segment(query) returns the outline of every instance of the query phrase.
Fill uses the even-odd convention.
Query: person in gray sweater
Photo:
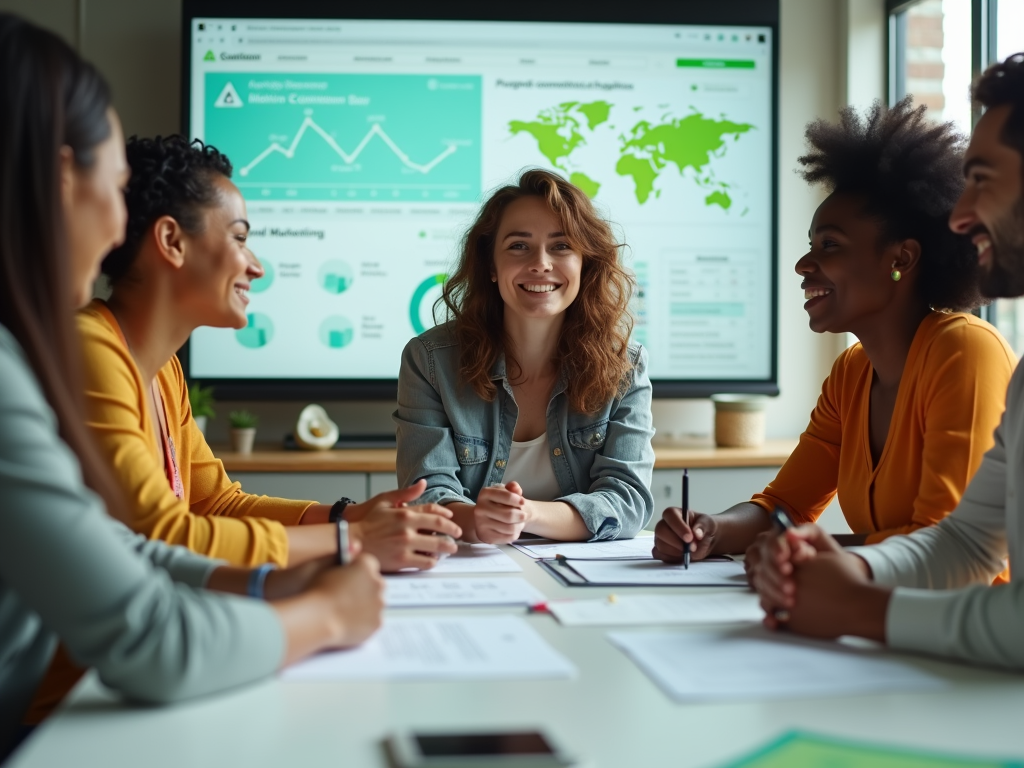
[[[842,549],[833,538],[815,526],[801,526],[782,535],[763,534],[748,570],[766,611],[766,625],[816,637],[861,636],[902,649],[992,666],[1024,670],[1024,369],[1017,367],[1006,394],[1006,410],[995,434],[995,445],[987,454],[956,509],[938,525],[893,538],[871,548]],[[950,227],[975,243],[982,272],[981,291],[990,298],[1024,296],[1024,52],[990,67],[974,86],[973,98],[987,109],[973,133],[964,161],[966,188],[950,218]],[[990,587],[993,578],[1004,569],[1007,557],[1011,566],[1011,584]]]
[[[79,664],[96,669],[102,682],[132,699],[163,704],[223,690],[268,676],[284,665],[325,648],[359,644],[379,627],[384,586],[373,556],[361,555],[348,567],[335,567],[333,557],[280,571],[237,569],[133,534],[118,521],[124,503],[85,426],[73,310],[89,299],[101,259],[123,237],[126,217],[122,188],[128,177],[122,133],[103,77],[55,36],[8,14],[0,14],[0,207],[0,761],[17,740],[21,718],[60,640]],[[247,594],[267,601],[213,592]]]

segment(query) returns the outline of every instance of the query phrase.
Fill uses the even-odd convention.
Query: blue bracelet
[[[247,585],[247,593],[249,597],[264,600],[264,587],[267,576],[271,571],[276,569],[276,565],[268,563],[251,570]]]

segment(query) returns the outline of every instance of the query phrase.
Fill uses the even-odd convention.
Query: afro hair
[[[805,129],[810,152],[800,157],[801,175],[808,183],[821,185],[830,193],[854,194],[865,199],[865,212],[881,221],[884,243],[914,238],[921,246],[920,274],[917,285],[925,302],[935,310],[968,311],[984,303],[978,287],[979,269],[975,249],[967,238],[950,231],[948,218],[963,189],[962,161],[966,140],[950,123],[937,124],[926,120],[924,106],[914,107],[910,95],[888,109],[876,101],[863,118],[851,107],[842,108],[838,124],[818,119]]]

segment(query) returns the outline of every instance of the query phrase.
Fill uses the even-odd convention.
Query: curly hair
[[[525,197],[540,197],[560,220],[569,245],[582,256],[581,283],[578,296],[567,309],[555,360],[566,376],[569,406],[579,413],[593,413],[624,391],[633,367],[628,355],[628,343],[633,323],[628,311],[634,283],[620,263],[618,245],[607,222],[598,216],[586,194],[556,174],[537,169],[523,172],[517,183],[499,188],[486,202],[463,240],[457,269],[444,286],[438,305],[445,304],[461,354],[461,376],[483,400],[493,400],[497,390],[489,375],[501,352],[509,353],[510,345],[504,329],[504,304],[496,284],[491,281],[496,242],[504,212],[511,203]]]
[[[1001,138],[1002,142],[1016,151],[1024,158],[1024,52],[1011,55],[1002,62],[994,64],[987,69],[972,87],[972,97],[975,102],[989,109],[1008,104],[1012,108],[1004,126]]]
[[[867,213],[881,221],[885,243],[914,238],[921,246],[920,274],[916,287],[929,306],[938,310],[967,311],[984,303],[979,288],[979,269],[975,249],[967,238],[951,231],[947,220],[964,187],[962,160],[967,140],[950,123],[936,124],[925,119],[925,106],[914,107],[909,95],[889,109],[876,102],[862,119],[852,107],[842,108],[838,124],[817,120],[808,125],[805,135],[811,151],[797,159],[802,166],[801,176],[810,184],[821,184],[830,192],[852,193],[865,198]]]
[[[129,272],[148,229],[161,216],[171,216],[191,235],[202,231],[201,209],[215,203],[218,193],[212,182],[215,173],[230,179],[233,167],[225,155],[197,139],[191,142],[177,134],[153,139],[130,137],[126,149],[131,175],[125,194],[128,213],[125,241],[104,259],[101,270],[114,284]]]

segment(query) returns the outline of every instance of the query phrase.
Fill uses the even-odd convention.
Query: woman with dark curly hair
[[[995,328],[967,312],[980,304],[978,257],[970,240],[949,230],[948,218],[964,186],[962,167],[964,140],[950,125],[927,122],[924,107],[913,107],[909,96],[888,110],[876,103],[863,120],[852,108],[843,109],[838,125],[819,120],[806,129],[810,151],[800,159],[805,180],[830,192],[810,222],[810,251],[797,261],[812,331],[855,334],[860,341],[837,358],[796,450],[764,492],[717,515],[695,514],[688,526],[679,508],[666,509],[656,531],[655,557],[677,563],[688,545],[694,557],[743,552],[770,524],[769,514],[778,506],[799,523],[815,521],[836,494],[853,534],[840,537],[845,545],[870,544],[937,523],[954,508],[989,447],[1003,408],[1003,395],[1017,360]],[[748,574],[756,565],[756,547],[748,553]]]
[[[214,148],[176,136],[129,140],[126,152],[131,171],[126,194],[128,217],[125,241],[106,257],[101,268],[113,284],[110,299],[94,301],[78,315],[85,348],[88,421],[134,509],[129,525],[141,533],[243,566],[263,563],[296,564],[328,555],[337,546],[330,505],[245,494],[226,474],[192,419],[183,374],[175,353],[195,329],[204,326],[238,328],[246,326],[249,284],[264,272],[247,245],[249,225],[243,196],[231,180],[230,160]],[[409,508],[422,488],[388,492],[361,504],[345,499],[342,512],[366,550],[379,557],[383,570],[433,566],[436,552],[454,549],[448,538],[415,533],[422,530],[459,536],[447,510],[429,506]]]
[[[619,262],[619,248],[608,224],[597,215],[586,195],[556,174],[534,169],[492,194],[463,240],[460,262],[444,288],[443,301],[451,319],[410,341],[403,352],[398,394],[398,472],[401,483],[427,480],[426,500],[451,508],[466,540],[506,544],[525,532],[559,540],[594,540],[633,537],[650,519],[654,503],[649,490],[653,467],[651,393],[645,349],[629,342],[631,322],[627,309],[633,283]]]

